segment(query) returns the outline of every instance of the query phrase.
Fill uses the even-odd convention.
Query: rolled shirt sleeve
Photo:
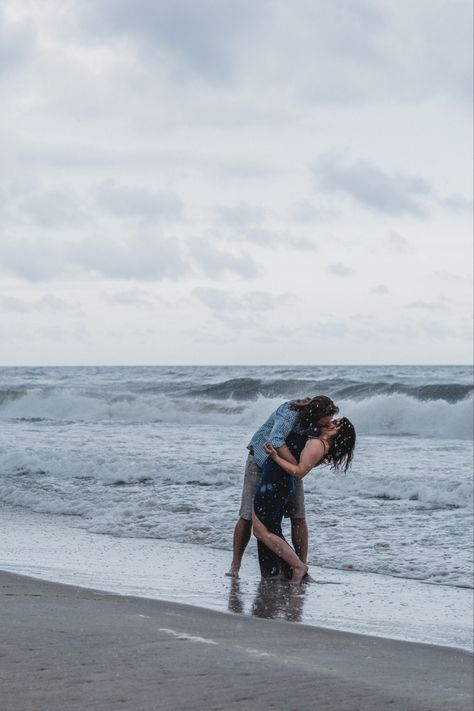
[[[248,446],[254,456],[256,464],[261,467],[268,456],[263,447],[266,442],[270,442],[276,448],[283,446],[287,437],[296,428],[298,421],[298,412],[290,409],[291,400],[279,406],[270,416],[264,424],[257,430]]]
[[[276,410],[274,423],[268,437],[268,441],[276,448],[282,447],[286,443],[286,439],[294,428],[295,425],[298,418],[298,415],[296,411],[290,409],[289,403],[285,403]]]

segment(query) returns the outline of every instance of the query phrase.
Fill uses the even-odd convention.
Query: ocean
[[[45,517],[68,516],[72,526],[119,537],[157,539],[228,550],[230,563],[233,528],[238,514],[247,443],[254,431],[283,400],[324,393],[334,399],[343,414],[353,421],[359,435],[353,465],[348,474],[335,474],[323,466],[314,470],[305,478],[306,506],[309,531],[309,562],[326,568],[371,572],[451,586],[472,587],[473,491],[473,368],[465,366],[198,366],[194,367],[0,367],[0,503],[6,508],[38,513]],[[255,556],[255,545],[250,545],[248,555]]]

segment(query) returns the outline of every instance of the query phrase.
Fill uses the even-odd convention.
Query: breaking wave
[[[60,387],[8,389],[0,391],[0,419],[64,422],[118,421],[134,423],[155,422],[212,425],[245,425],[250,429],[259,425],[282,400],[281,388],[272,392],[269,382],[264,393],[256,389],[253,379],[239,379],[239,387],[233,380],[177,393],[141,390],[124,392]],[[473,434],[473,399],[468,386],[444,385],[412,387],[410,393],[394,392],[382,392],[380,387],[359,384],[357,391],[351,385],[339,386],[339,392],[328,382],[319,384],[318,390],[330,394],[340,407],[341,413],[351,418],[361,434],[372,435],[403,434],[461,439],[471,439]],[[444,393],[444,397],[426,397],[428,391],[431,395]],[[463,397],[455,399],[454,394],[462,392]],[[258,396],[249,395],[250,390]]]
[[[189,395],[198,397],[216,399],[222,399],[231,398],[239,401],[264,397],[272,398],[277,397],[289,399],[315,393],[327,393],[335,400],[348,398],[355,399],[362,399],[379,395],[403,394],[421,401],[442,400],[452,403],[460,401],[472,394],[474,390],[474,386],[469,384],[455,383],[446,383],[411,385],[401,383],[373,382],[368,383],[364,382],[338,379],[317,380],[303,379],[273,380],[266,380],[251,378],[234,378],[219,383],[202,385],[191,389]]]

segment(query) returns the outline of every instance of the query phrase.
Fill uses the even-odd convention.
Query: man
[[[324,395],[286,402],[279,406],[253,436],[247,448],[249,452],[246,463],[239,518],[235,526],[233,540],[233,559],[229,570],[225,575],[238,578],[242,558],[251,536],[251,527],[253,500],[261,476],[263,463],[268,456],[263,447],[266,442],[271,443],[281,457],[292,463],[297,463],[286,444],[286,439],[292,431],[302,434],[314,434],[316,430],[329,425],[333,417],[339,410],[332,400]],[[299,479],[295,493],[290,500],[288,507],[288,514],[291,520],[291,538],[296,553],[303,562],[307,563],[308,543],[308,532],[305,515],[303,483]],[[259,546],[259,557],[262,564],[263,552]]]

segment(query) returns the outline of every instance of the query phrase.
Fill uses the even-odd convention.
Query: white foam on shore
[[[158,631],[168,634],[178,639],[183,640],[206,644],[213,645],[219,645],[216,641],[211,639],[198,636],[191,635],[167,628],[159,628]]]
[[[319,583],[313,585],[293,586],[286,583],[261,582],[256,560],[250,555],[245,557],[240,581],[224,577],[230,560],[230,552],[196,545],[187,545],[154,539],[122,538],[90,533],[59,517],[3,508],[0,512],[0,569],[43,579],[121,594],[165,600],[221,611],[271,617],[322,627],[472,650],[473,595],[471,590],[422,583],[418,581],[372,574],[314,568],[310,571]]]

